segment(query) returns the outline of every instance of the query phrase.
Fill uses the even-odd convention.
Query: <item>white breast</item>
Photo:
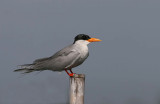
[[[88,51],[88,47],[86,46],[84,46],[80,48],[79,51],[82,59],[87,57],[89,52]]]
[[[80,53],[81,57],[82,58],[86,58],[88,55],[88,46],[86,46],[90,43],[88,41],[84,40],[78,40],[75,44],[75,46],[76,50]]]
[[[74,67],[79,65],[83,63],[88,56],[89,54],[88,48],[87,44],[90,43],[85,40],[79,40],[74,44],[75,46],[76,52],[77,50],[80,54],[80,59],[76,61],[75,65],[74,66]]]

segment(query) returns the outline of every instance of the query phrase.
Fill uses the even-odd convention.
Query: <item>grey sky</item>
[[[60,49],[69,44],[73,44],[73,38],[80,33],[84,33],[94,37],[102,39],[104,41],[97,43],[93,43],[89,45],[90,52],[90,56],[83,65],[73,69],[74,72],[79,73],[86,73],[86,85],[85,104],[159,104],[160,102],[160,56],[160,5],[160,0],[0,0],[0,58],[1,56],[0,63],[1,67],[0,74],[0,104],[66,104],[68,101],[69,78],[65,72],[59,73],[57,72],[45,71],[38,74],[34,73],[23,76],[19,73],[13,73],[13,70],[17,68],[17,65],[32,63],[35,59],[50,56]]]

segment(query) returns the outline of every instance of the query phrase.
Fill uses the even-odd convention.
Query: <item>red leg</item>
[[[65,68],[66,73],[71,77],[74,75],[73,73],[69,73]]]
[[[71,73],[73,73],[71,69],[69,69]]]
[[[69,75],[69,73],[65,68],[66,73]]]

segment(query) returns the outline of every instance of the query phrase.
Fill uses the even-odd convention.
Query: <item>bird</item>
[[[23,74],[28,73],[30,73],[36,71],[42,71],[46,70],[57,71],[64,71],[71,77],[73,77],[75,73],[73,73],[72,68],[76,67],[80,65],[86,60],[89,55],[88,44],[92,42],[98,42],[103,41],[97,38],[92,38],[88,35],[84,34],[78,34],[74,39],[74,40],[73,44],[69,45],[57,52],[53,55],[49,57],[37,59],[31,64],[29,64],[19,65],[22,67],[19,69],[14,70],[14,72],[23,72]],[[69,70],[70,72],[70,73],[68,72]]]

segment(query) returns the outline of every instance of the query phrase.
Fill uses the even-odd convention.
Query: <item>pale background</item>
[[[84,33],[94,37],[102,39],[104,41],[97,43],[93,43],[89,45],[90,55],[84,64],[72,70],[77,73],[85,73],[86,75],[85,104],[160,104],[160,0],[0,0],[0,104],[68,104],[69,76],[64,72],[60,73],[56,72],[46,71],[39,73],[32,73],[24,76],[19,73],[12,72],[17,68],[17,65],[32,63],[35,59],[50,56],[67,45],[72,44],[76,35],[80,33]]]

